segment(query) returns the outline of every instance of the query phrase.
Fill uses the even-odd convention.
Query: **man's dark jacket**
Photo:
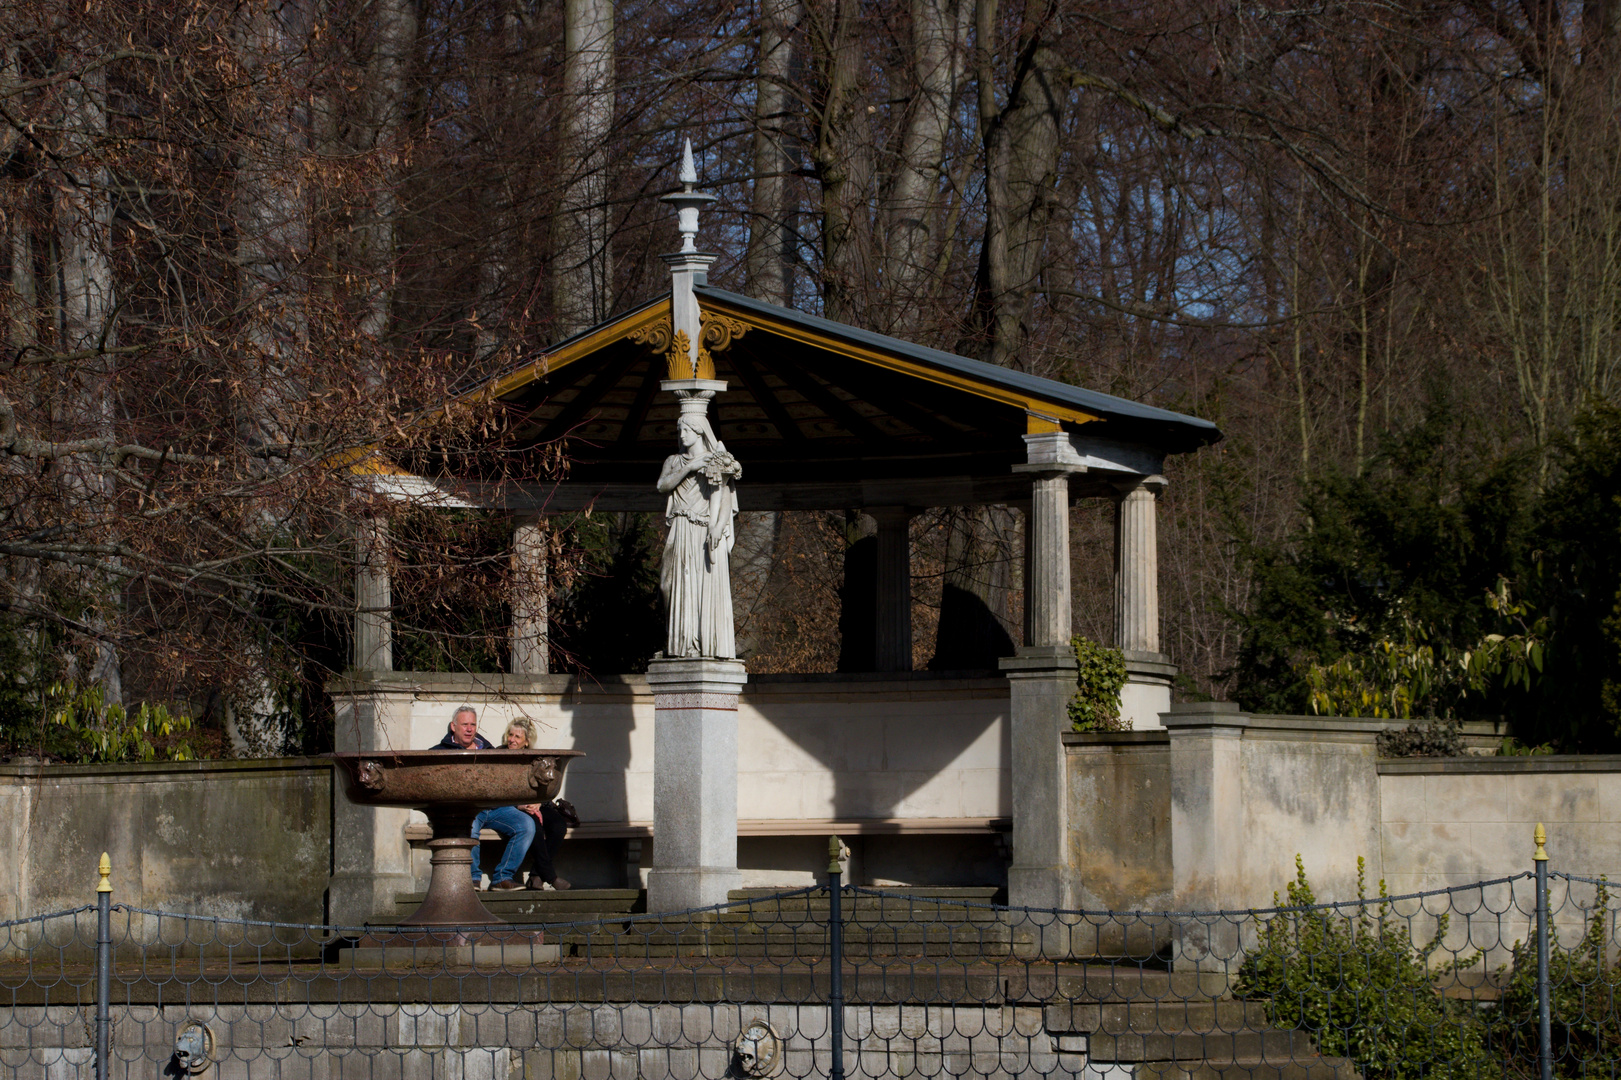
[[[464,749],[456,741],[452,732],[448,731],[441,741],[431,749],[446,749],[453,750]],[[475,738],[475,742],[473,746],[465,749],[492,749],[496,748],[479,733]]]

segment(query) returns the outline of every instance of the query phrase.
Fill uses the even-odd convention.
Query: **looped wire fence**
[[[1537,872],[1419,893],[1318,904],[1303,874],[1279,907],[1246,912],[1124,912],[1007,908],[966,890],[884,890],[829,884],[787,892],[739,895],[726,905],[674,913],[602,912],[505,927],[492,945],[488,926],[443,931],[252,922],[103,903],[0,925],[0,1074],[19,1077],[430,1078],[1012,1077],[1175,1078],[1616,1077],[1621,1061],[1616,901],[1604,879],[1551,872]]]

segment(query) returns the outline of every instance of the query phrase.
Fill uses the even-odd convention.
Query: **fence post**
[[[108,853],[103,852],[98,863],[99,881],[97,888],[98,922],[96,949],[97,980],[95,1005],[96,1011],[95,1080],[108,1080],[111,1020],[110,1009],[111,954],[112,950],[110,927],[111,865]]]
[[[829,987],[829,1002],[831,1057],[829,1080],[844,1080],[843,1057],[843,1001],[842,978],[843,936],[841,901],[841,869],[840,859],[844,849],[841,840],[835,835],[830,837],[828,847],[830,859],[828,870],[829,906],[829,954],[831,963]]]
[[[1539,1036],[1538,1063],[1541,1080],[1552,1080],[1552,1062],[1549,969],[1548,884],[1547,870],[1548,856],[1545,849],[1546,835],[1543,825],[1538,823],[1534,831],[1535,849],[1534,857],[1536,880],[1537,991]]]

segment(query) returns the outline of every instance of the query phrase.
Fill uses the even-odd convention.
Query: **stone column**
[[[880,672],[907,672],[912,668],[911,576],[909,534],[910,511],[903,508],[869,508],[866,512],[877,522],[876,627],[876,670]]]
[[[549,672],[548,556],[549,547],[544,524],[538,516],[524,516],[515,521],[511,557],[512,584],[511,605],[512,611],[510,672],[515,675],[541,675]]]
[[[655,698],[653,865],[648,876],[648,911],[671,911],[724,903],[741,882],[737,861],[737,699],[747,677],[742,661],[701,659],[657,659],[650,663],[647,677]]]
[[[1028,646],[1069,646],[1072,630],[1069,535],[1069,478],[1067,472],[1038,472],[1032,478],[1032,495],[1030,512],[1026,522],[1028,561],[1025,571],[1025,601],[1028,614]]]
[[[1162,721],[1170,736],[1171,838],[1173,910],[1180,912],[1216,911],[1241,906],[1246,836],[1242,783],[1242,741],[1248,718],[1234,703],[1212,702],[1169,707]],[[1239,920],[1222,918],[1185,918],[1177,928],[1173,962],[1177,971],[1234,972],[1242,959]]]
[[[327,920],[334,925],[358,926],[378,915],[392,915],[398,893],[416,891],[410,848],[404,832],[411,810],[357,805],[343,791],[344,779],[341,768],[333,769],[332,822],[333,871],[327,889]],[[331,689],[335,710],[335,748],[340,752],[386,751],[410,747],[410,714],[415,689],[407,682],[379,685],[364,676],[337,680]]]
[[[387,522],[381,519],[361,519],[356,528],[356,555],[357,561],[352,666],[356,671],[392,671],[391,587],[389,569],[390,544]]]
[[[1067,706],[1076,689],[1076,664],[1069,638],[1071,633],[1069,554],[1069,473],[1073,470],[1047,465],[1018,466],[1032,477],[1032,499],[1026,521],[1025,603],[1027,615],[1027,643],[1000,665],[1010,683],[1010,759],[1012,826],[1012,856],[1009,872],[1009,900],[1012,905],[1050,908],[1068,906],[1070,868],[1066,762],[1061,736],[1069,727]],[[1042,948],[1050,955],[1068,951],[1064,942],[1044,938]]]
[[[1125,657],[1129,678],[1121,693],[1121,714],[1134,730],[1158,728],[1160,714],[1170,709],[1170,689],[1177,670],[1160,650],[1160,614],[1157,584],[1157,499],[1166,482],[1162,476],[1145,476],[1117,484],[1115,532],[1115,640]]]

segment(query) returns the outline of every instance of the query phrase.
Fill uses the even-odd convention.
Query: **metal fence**
[[[616,913],[516,926],[492,938],[485,927],[429,935],[398,928],[275,924],[126,907],[103,890],[98,905],[0,925],[0,1075],[23,1077],[417,1078],[800,1077],[1117,1077],[1321,1080],[1356,1077],[1615,1077],[1621,1066],[1615,901],[1603,879],[1551,872],[1541,860],[1532,873],[1409,895],[1317,904],[1303,875],[1278,908],[1224,912],[1113,912],[1013,909],[954,892],[826,886],[738,898],[725,906],[677,913]]]

